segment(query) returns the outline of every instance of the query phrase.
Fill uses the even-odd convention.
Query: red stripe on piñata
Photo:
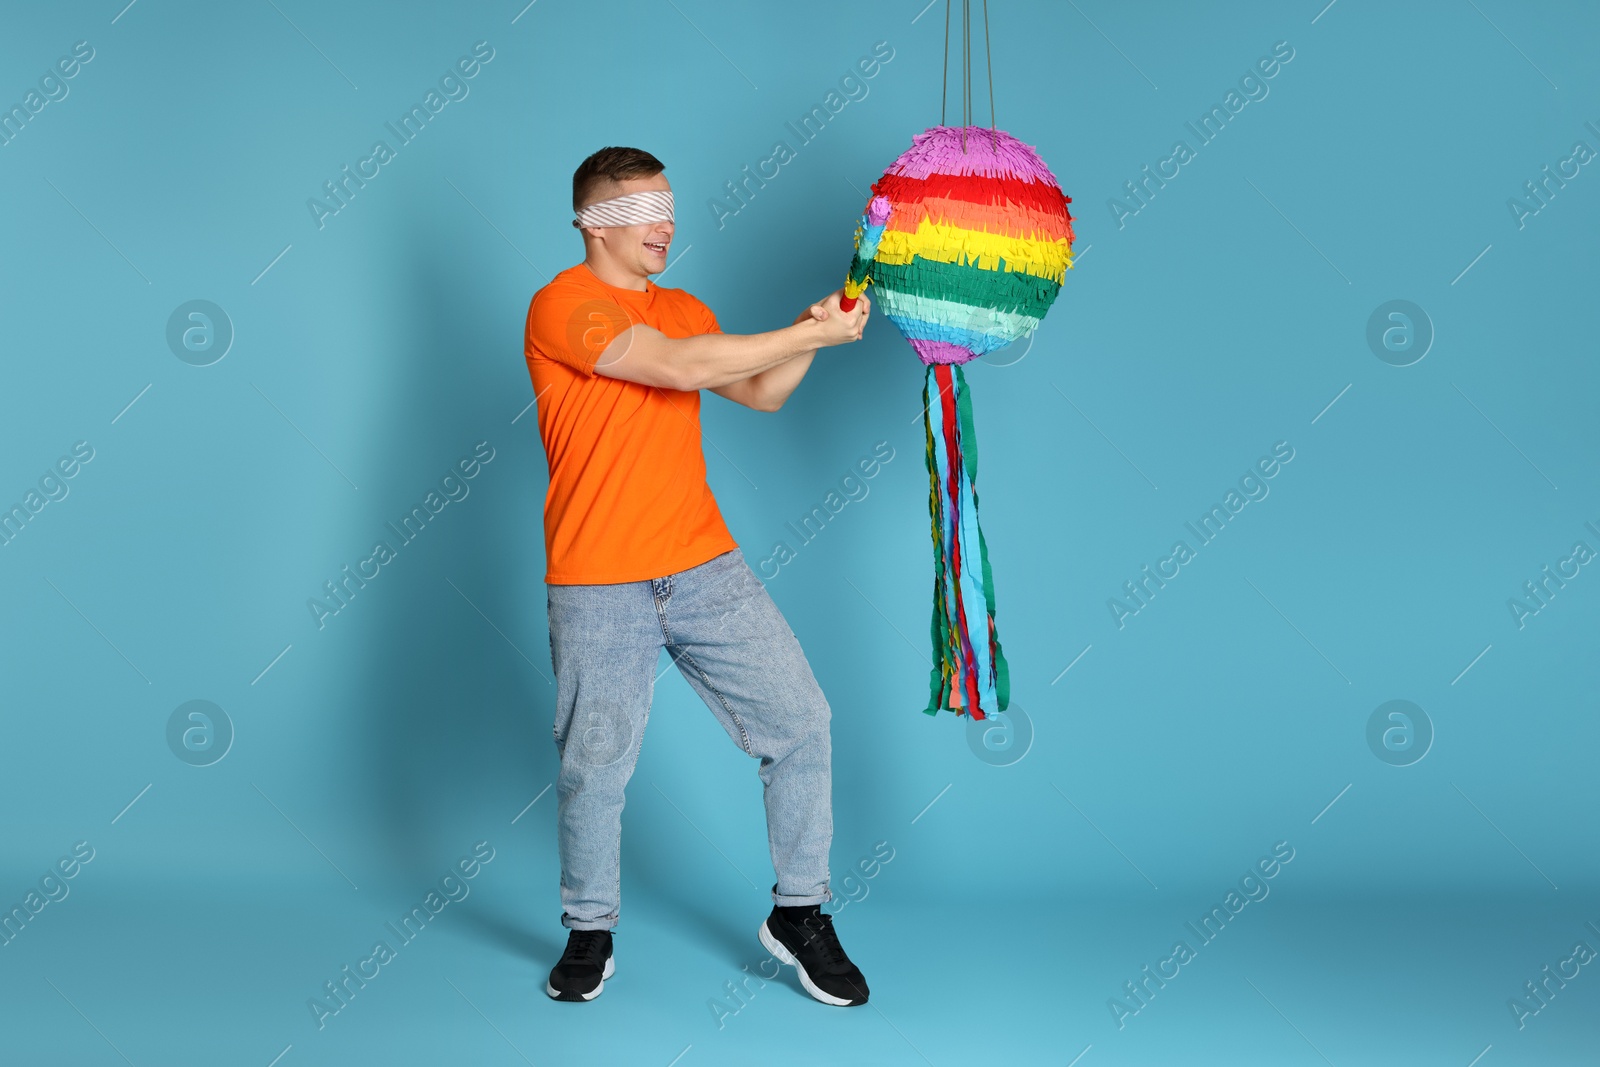
[[[893,204],[914,203],[930,197],[954,199],[983,204],[1012,203],[1055,214],[1069,213],[1066,205],[1072,201],[1057,186],[1011,177],[986,177],[934,174],[924,179],[886,173],[872,187],[873,194],[887,197]]]

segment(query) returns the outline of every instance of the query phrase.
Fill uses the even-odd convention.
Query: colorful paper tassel
[[[934,716],[940,710],[967,711],[975,719],[984,719],[988,710],[1004,711],[1009,701],[1009,676],[996,625],[993,580],[979,518],[976,484],[978,455],[970,399],[961,367],[938,363],[927,366],[923,393],[926,456],[930,479],[929,507],[935,554],[934,607],[930,631],[936,656],[930,675],[930,701],[924,712]]]

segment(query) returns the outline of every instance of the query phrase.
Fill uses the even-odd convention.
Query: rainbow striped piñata
[[[1071,265],[1072,217],[1058,181],[1032,148],[1001,130],[938,126],[925,130],[876,183],[856,233],[856,251],[845,287],[847,310],[871,283],[878,307],[894,322],[925,364],[924,409],[931,531],[936,550],[932,636],[937,660],[930,673],[929,715],[942,709],[983,719],[987,708],[1004,712],[1009,700],[1008,672],[995,623],[993,581],[978,516],[976,443],[971,406],[961,364],[1016,341],[1037,327],[1059,292]]]

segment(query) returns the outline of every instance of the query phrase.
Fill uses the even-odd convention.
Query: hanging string
[[[962,151],[966,152],[966,129],[972,124],[973,110],[971,87],[972,64],[971,51],[971,0],[963,0],[962,31],[962,90],[961,139]],[[990,110],[991,144],[998,155],[997,123],[994,99],[992,60],[987,0],[982,0],[982,10],[985,50],[985,60]],[[941,89],[941,109],[940,126],[947,124],[949,51],[952,0],[946,0],[946,10]]]
[[[944,55],[941,92],[941,114],[940,125],[944,126],[946,122],[946,108],[947,100],[949,33],[951,0],[947,0],[945,26]]]
[[[966,131],[970,123],[971,105],[970,94],[971,69],[970,28],[970,0],[963,0],[963,101],[961,142],[963,154],[966,150]]]
[[[987,0],[982,0],[984,25],[986,69],[988,79],[990,108],[991,112],[991,137],[994,150],[998,156],[998,145],[994,104],[992,69],[992,56],[989,43],[990,39],[987,9]]]

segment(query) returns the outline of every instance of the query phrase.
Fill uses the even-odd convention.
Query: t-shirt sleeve
[[[628,315],[618,303],[578,293],[570,294],[545,290],[538,294],[531,303],[526,326],[525,355],[530,359],[539,356],[559,362],[586,376],[595,376],[595,363],[610,342],[632,325]]]
[[[712,310],[702,302],[697,301],[703,321],[700,333],[718,334],[722,333],[720,326]]]

